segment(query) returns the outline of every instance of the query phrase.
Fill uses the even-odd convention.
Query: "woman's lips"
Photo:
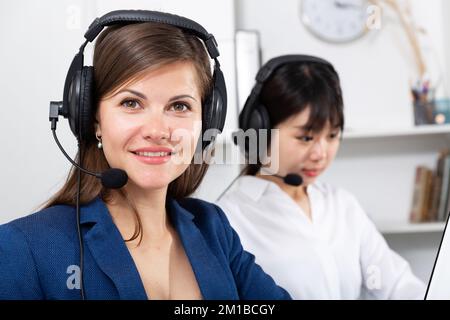
[[[174,153],[172,149],[164,147],[146,147],[144,148],[140,148],[133,151],[132,152],[136,159],[143,163],[148,164],[162,164],[168,162]]]
[[[172,153],[160,153],[160,155],[150,155],[147,153],[133,153],[134,157],[141,162],[147,164],[161,164],[165,163],[169,161],[172,155]]]
[[[133,153],[152,152],[172,152],[172,154],[174,150],[173,149],[169,147],[155,146],[146,146],[148,147],[144,147],[135,149],[132,150]]]
[[[307,169],[303,169],[302,172],[308,177],[315,177],[319,175],[321,171],[322,170],[316,169],[309,170]]]

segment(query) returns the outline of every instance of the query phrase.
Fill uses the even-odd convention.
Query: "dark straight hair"
[[[310,115],[305,127],[306,131],[321,132],[328,122],[333,128],[339,128],[343,131],[344,125],[343,100],[339,77],[332,67],[322,63],[314,62],[289,62],[278,67],[267,80],[263,86],[259,98],[260,103],[267,109],[272,129],[286,120],[310,108]],[[251,175],[255,175],[261,169],[261,163],[249,164],[243,170],[244,174]]]

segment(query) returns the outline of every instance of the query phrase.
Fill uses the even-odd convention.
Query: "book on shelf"
[[[443,150],[440,154],[437,167],[437,176],[441,176],[441,183],[439,201],[438,209],[437,214],[437,221],[444,221],[446,220],[450,210],[450,203],[449,199],[450,187],[450,152],[447,150]]]
[[[410,215],[410,221],[415,223],[420,222],[430,221],[429,213],[432,194],[431,190],[433,185],[433,171],[425,166],[418,166],[416,170],[413,193],[413,198]]]
[[[441,189],[442,181],[442,175],[439,175],[437,171],[435,171],[433,175],[433,182],[430,201],[431,201],[430,206],[430,210],[429,215],[430,221],[438,221],[438,214],[440,198]]]
[[[446,221],[450,211],[450,149],[444,149],[440,151],[435,170],[422,166],[416,167],[410,216],[410,221],[414,223],[421,222],[441,222]]]

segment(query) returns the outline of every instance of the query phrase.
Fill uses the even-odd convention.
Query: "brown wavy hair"
[[[94,119],[97,112],[100,100],[123,85],[138,80],[147,72],[177,61],[189,61],[193,63],[196,73],[202,99],[202,105],[211,89],[212,83],[210,60],[202,41],[192,34],[170,25],[151,22],[122,25],[116,25],[109,27],[98,36],[95,46],[93,62],[94,70],[94,107],[92,111]],[[208,168],[207,163],[196,164],[192,162],[187,169],[176,179],[169,184],[167,196],[176,199],[180,199],[191,195],[199,186]],[[83,167],[95,172],[102,172],[110,167],[102,150],[98,149],[94,131],[95,122],[88,130],[93,133],[90,138],[80,143],[82,154],[81,162]],[[84,205],[99,196],[107,203],[112,201],[112,191],[103,187],[99,179],[82,173],[80,202]],[[60,190],[44,204],[44,208],[60,204],[75,206],[77,191],[77,170],[72,167],[65,183]],[[142,228],[138,213],[135,207],[128,198],[124,190],[120,189],[117,193],[126,199],[134,211],[137,223],[134,234],[128,241],[133,240],[142,235]],[[77,153],[76,160],[80,159],[80,153]]]

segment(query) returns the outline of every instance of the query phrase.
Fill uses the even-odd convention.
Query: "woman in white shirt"
[[[331,164],[338,150],[344,125],[343,103],[338,74],[329,62],[315,57],[299,55],[275,57],[263,66],[256,77],[257,81],[239,117],[240,129],[273,129],[267,153],[272,161],[262,165],[262,158],[255,163],[246,165],[245,172],[220,199],[218,203],[226,213],[232,225],[240,236],[243,246],[256,256],[256,261],[282,286],[296,299],[423,299],[426,286],[412,273],[407,261],[392,251],[353,195],[342,189],[323,183],[316,182],[317,177]],[[246,151],[247,160],[254,159],[255,151],[261,158],[262,151],[247,145],[243,147]],[[289,174],[300,176],[303,183],[299,186],[291,182],[286,183],[282,178]]]

